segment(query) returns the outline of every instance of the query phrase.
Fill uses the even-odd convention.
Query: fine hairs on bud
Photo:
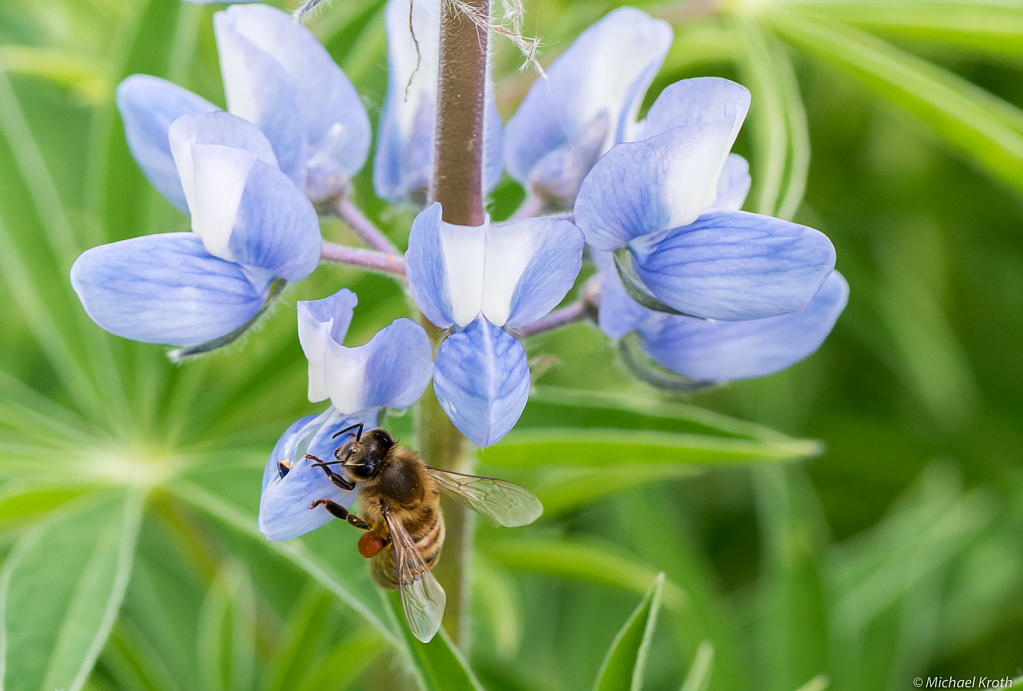
[[[293,11],[293,18],[295,22],[304,22],[311,19],[316,10],[321,9],[324,4],[329,4],[329,0],[306,0],[303,4]]]

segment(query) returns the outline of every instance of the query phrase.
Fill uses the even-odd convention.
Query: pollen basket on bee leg
[[[375,533],[369,532],[365,532],[360,538],[358,542],[358,549],[360,554],[365,558],[371,558],[377,555],[384,549],[385,543],[383,539]]]

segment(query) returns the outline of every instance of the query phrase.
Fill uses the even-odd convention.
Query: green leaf
[[[252,688],[255,675],[256,602],[251,580],[244,567],[240,563],[229,561],[217,574],[204,600],[199,622],[198,649],[202,677],[209,691],[247,691]]]
[[[598,673],[593,691],[641,691],[646,660],[656,625],[665,578],[663,572],[657,575],[639,605],[616,636],[610,647]]]
[[[710,640],[704,640],[700,644],[695,655],[689,671],[680,691],[706,691],[712,673],[714,654],[714,647]]]
[[[660,482],[697,475],[705,469],[699,466],[682,464],[651,464],[634,463],[593,468],[580,468],[569,466],[554,466],[543,471],[539,478],[528,485],[544,506],[543,518],[548,519],[620,492],[626,488],[643,484]]]
[[[9,691],[37,691],[44,688],[77,691],[83,686],[114,624],[130,575],[143,502],[142,494],[121,495],[56,513],[26,533],[15,546],[0,571],[0,643],[3,688]]]
[[[169,483],[169,489],[175,496],[219,520],[236,531],[248,536],[291,562],[319,582],[362,617],[392,644],[401,647],[399,639],[392,628],[385,623],[389,616],[378,595],[376,586],[371,583],[354,544],[346,545],[339,543],[338,535],[328,530],[316,531],[299,539],[277,542],[267,541],[257,529],[257,517],[241,508],[235,502],[184,479],[179,479]],[[217,487],[224,493],[237,489],[236,485],[241,485],[242,490],[248,489],[238,481]],[[318,550],[332,555],[329,562],[319,557]],[[227,479],[238,478],[238,469],[229,471]],[[253,473],[249,480],[259,483],[259,476]],[[252,505],[258,504],[257,497]]]
[[[489,465],[516,467],[534,467],[557,463],[596,467],[631,463],[700,464],[722,465],[753,462],[787,461],[814,456],[822,451],[819,442],[806,440],[762,441],[723,438],[681,433],[603,429],[552,428],[513,432],[498,444],[480,452],[480,459]]]
[[[19,482],[10,482],[0,492],[0,529],[11,529],[39,519],[60,506],[85,494],[89,488],[83,487],[55,486],[26,484]]]
[[[482,691],[482,688],[461,652],[455,646],[442,627],[429,643],[423,643],[414,636],[404,621],[404,616],[398,591],[391,591],[384,597],[389,601],[394,617],[398,619],[410,653],[410,661],[420,687],[426,691]]]
[[[510,570],[538,572],[563,578],[593,582],[638,593],[644,593],[653,579],[657,577],[657,570],[639,562],[636,556],[612,544],[594,539],[561,540],[541,538],[523,539],[519,538],[507,539],[489,540],[478,546],[490,560]],[[675,584],[669,581],[663,587],[665,606],[677,611],[686,600],[686,594]]]
[[[756,212],[791,219],[800,204],[805,190],[810,158],[810,144],[805,111],[794,72],[784,48],[768,30],[752,20],[739,18],[737,23],[746,55],[743,65],[746,84],[752,92],[753,104],[750,114],[754,131],[755,169],[753,178],[758,186]]]
[[[837,23],[811,19],[781,10],[772,10],[766,17],[777,32],[804,50],[829,62],[852,75],[881,96],[920,118],[963,156],[1018,191],[1023,191],[1023,113],[1017,108],[962,78],[929,62],[904,52],[872,36]]]
[[[901,0],[894,2],[887,0],[788,0],[789,7],[877,32],[915,40],[934,48],[936,43],[957,46],[979,53],[1016,59],[1023,54],[1023,15],[1018,4],[984,0]]]

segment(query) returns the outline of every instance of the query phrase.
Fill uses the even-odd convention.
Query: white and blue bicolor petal
[[[505,134],[505,162],[512,177],[540,196],[570,204],[590,166],[615,143],[632,139],[636,115],[644,94],[664,61],[674,35],[670,25],[635,8],[625,7],[613,11],[584,31],[547,71],[547,76],[535,82],[513,118],[508,123]]]
[[[467,326],[481,314],[492,324],[514,328],[536,321],[556,306],[571,288],[580,269],[584,244],[581,232],[571,223],[562,219],[538,218],[497,225],[487,222],[477,227],[460,226],[443,222],[441,205],[436,203],[421,212],[414,221],[405,258],[410,292],[423,314],[439,327]]]
[[[147,75],[136,74],[124,79],[116,90],[116,103],[124,125],[126,140],[132,156],[149,181],[168,201],[182,212],[187,213],[187,204],[170,149],[168,131],[173,122],[184,115],[217,111],[217,107],[196,95],[168,81]]]
[[[743,205],[751,187],[751,179],[748,162],[740,155],[732,153],[727,158],[718,183],[716,198],[715,202],[703,212],[707,213],[713,211],[739,211]]]
[[[728,117],[733,110],[736,114],[733,123],[732,140],[736,137],[747,115],[751,102],[751,94],[745,87],[729,80],[715,77],[702,77],[678,81],[668,86],[660,93],[648,112],[641,128],[642,138],[646,139],[673,128],[703,124]]]
[[[346,76],[311,32],[286,13],[268,6],[259,5],[247,7],[232,7],[216,15],[214,21],[229,111],[258,125],[274,145],[282,170],[307,190],[314,200],[337,193],[364,165],[370,148],[371,130],[369,120],[358,94]]]
[[[443,341],[438,350],[433,379],[436,396],[442,408],[459,431],[481,448],[496,443],[513,428],[526,404],[530,388],[530,377],[526,354],[522,345],[509,334],[481,317]]]
[[[790,367],[816,351],[830,332],[846,304],[849,291],[847,283],[838,272],[832,272],[808,305],[800,311],[769,318],[737,322],[708,321],[653,312],[638,330],[642,347],[655,360],[667,369],[699,381],[725,381],[766,376]]]
[[[171,126],[169,133],[172,151],[192,218],[192,228],[201,238],[208,252],[222,259],[265,270],[290,281],[301,281],[317,267],[322,243],[316,212],[309,200],[277,167],[273,149],[260,131],[245,120],[223,112],[183,116]]]
[[[355,431],[333,439],[334,434],[359,423],[368,428],[377,427],[380,409],[364,410],[355,415],[344,415],[330,406],[323,414],[304,417],[292,424],[280,438],[271,453],[264,471],[258,519],[259,530],[270,540],[277,541],[298,537],[331,521],[334,517],[323,508],[310,509],[310,505],[318,499],[329,499],[345,507],[353,504],[355,492],[345,490],[333,484],[321,468],[312,466],[316,462],[305,458],[306,453],[326,461],[333,460],[333,451],[355,435]]]
[[[642,141],[617,145],[596,163],[582,184],[574,208],[575,223],[582,229],[587,243],[599,250],[613,250],[640,236],[693,223],[715,200],[719,183],[734,137],[732,133],[737,113],[733,107],[730,115],[709,122],[671,129]]]
[[[366,345],[346,348],[343,343],[358,298],[350,290],[342,289],[330,297],[315,301],[299,301],[298,306],[298,328],[300,341],[308,361],[309,384],[308,397],[313,402],[329,398],[334,408],[346,414],[369,408],[408,408],[417,401],[430,382],[433,367],[432,346],[424,329],[413,321],[405,318],[398,319],[377,333]]]
[[[684,314],[696,317],[732,321],[767,318],[800,310],[808,304],[835,266],[835,250],[829,238],[814,229],[767,216],[738,211],[708,213],[689,225],[636,238],[627,245],[635,260],[636,273],[646,288],[662,302]]]
[[[258,313],[266,300],[272,276],[264,272],[247,270],[236,263],[225,261],[209,254],[198,237],[191,232],[144,236],[99,246],[86,251],[75,261],[70,273],[71,282],[89,316],[101,327],[113,334],[141,342],[183,346],[205,342],[234,331]]]
[[[388,49],[388,88],[380,120],[373,175],[377,196],[392,202],[411,201],[424,204],[432,175],[439,58],[440,0],[388,0],[385,15]],[[485,91],[483,192],[488,193],[498,184],[503,171],[502,146],[502,128],[494,97],[489,63]]]

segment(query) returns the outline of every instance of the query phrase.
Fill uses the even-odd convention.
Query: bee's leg
[[[361,530],[371,530],[372,526],[358,517],[350,513],[345,508],[333,501],[328,499],[321,499],[314,501],[310,506],[310,510],[318,506],[322,505],[336,518],[347,521],[351,525]]]
[[[323,463],[319,458],[308,454],[304,457],[318,462],[313,465],[321,468],[326,474],[333,484],[343,489],[350,491],[355,488],[355,483],[349,481],[342,476],[332,471],[327,464]]]

